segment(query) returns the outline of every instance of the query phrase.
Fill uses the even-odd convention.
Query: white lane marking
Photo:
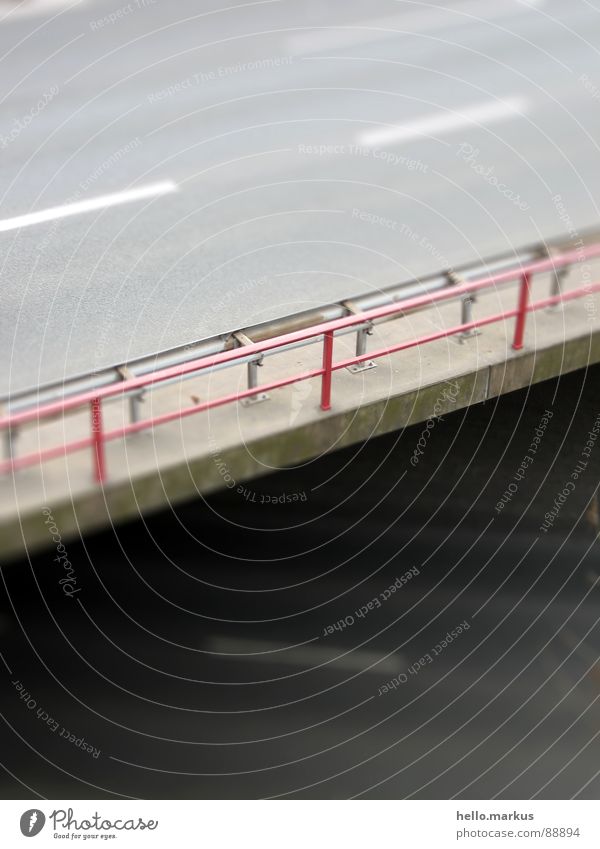
[[[489,124],[515,117],[527,110],[527,102],[524,98],[514,97],[501,101],[493,101],[475,104],[450,112],[436,112],[398,126],[386,127],[366,131],[357,138],[358,144],[370,147],[393,143],[400,143],[417,137],[441,134],[455,131],[469,125],[478,124]]]
[[[342,49],[353,46],[433,30],[437,28],[454,28],[470,23],[486,22],[527,12],[544,4],[547,0],[514,0],[493,6],[484,4],[479,0],[473,0],[453,9],[438,9],[436,14],[429,9],[380,18],[369,19],[343,25],[339,29],[334,25],[319,30],[305,31],[289,36],[286,40],[287,50],[294,55],[306,55],[329,49]],[[473,20],[469,21],[469,16],[473,16]]]
[[[177,184],[170,180],[166,180],[137,188],[100,196],[55,207],[6,219],[0,220],[0,233],[53,220],[58,219],[154,197],[160,196],[177,190]]]
[[[361,649],[320,646],[311,643],[287,648],[285,644],[264,640],[245,640],[223,637],[215,637],[208,640],[211,650],[241,661],[304,667],[307,671],[330,664],[336,668],[350,671],[374,673],[380,675],[385,672],[392,674],[399,672],[406,664],[406,658],[398,653],[384,659],[382,654]]]
[[[0,19],[0,23],[7,22],[21,18],[45,15],[50,13],[57,9],[64,8],[79,8],[87,3],[87,0],[81,0],[77,3],[73,3],[73,0],[21,0],[21,2],[13,2],[13,0],[0,0],[0,14],[5,13]]]

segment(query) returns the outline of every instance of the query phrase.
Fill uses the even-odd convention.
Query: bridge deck
[[[333,374],[332,411],[325,413],[319,408],[319,379],[276,389],[268,401],[252,406],[226,405],[106,445],[108,480],[102,487],[93,480],[91,451],[85,450],[0,478],[0,542],[6,558],[49,543],[42,508],[51,508],[63,538],[102,527],[225,486],[238,488],[243,499],[245,482],[276,469],[306,461],[326,452],[509,392],[600,360],[600,328],[597,296],[590,295],[556,309],[529,314],[523,351],[511,350],[514,320],[486,326],[480,334],[464,341],[452,336],[379,359],[377,368],[353,375],[344,369]],[[246,388],[244,365],[171,384],[148,394],[142,406],[145,417]],[[460,304],[452,301],[375,327],[368,346],[374,349],[459,324]],[[89,434],[89,412],[70,415],[39,427],[24,427],[17,440],[18,455]],[[264,383],[321,366],[322,345],[317,344],[268,357],[258,375]],[[516,286],[480,296],[474,308],[476,318],[510,309],[515,306]],[[104,405],[104,427],[120,427],[129,419],[127,399]],[[335,338],[335,361],[354,354],[355,334]],[[549,291],[548,275],[538,275],[532,283],[532,298],[541,300]],[[581,269],[575,268],[564,283],[566,289],[581,285]]]

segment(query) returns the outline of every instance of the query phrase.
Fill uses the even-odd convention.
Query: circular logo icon
[[[40,833],[45,824],[45,815],[40,809],[30,809],[23,813],[20,820],[20,826],[22,834],[27,837],[33,837]]]

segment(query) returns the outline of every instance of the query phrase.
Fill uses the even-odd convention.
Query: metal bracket
[[[261,355],[247,363],[247,375],[248,389],[252,389],[258,387],[258,368],[263,366],[264,354]],[[269,399],[268,393],[262,392],[258,392],[241,400],[240,404],[245,407],[249,407],[265,401]],[[245,334],[241,331],[236,331],[231,334],[236,340],[240,347],[253,344],[252,340]]]
[[[469,324],[473,319],[473,305],[477,300],[476,295],[470,293],[461,299],[461,324]],[[482,331],[476,327],[469,330],[462,331],[458,336],[460,344],[464,344],[468,339],[480,335]],[[453,271],[448,271],[446,275],[449,281],[453,285],[464,285],[467,281],[460,275]]]
[[[367,321],[365,327],[357,329],[356,342],[356,356],[363,356],[367,350],[367,337],[373,334],[373,321]],[[377,364],[371,360],[366,360],[346,367],[348,371],[353,374],[360,373],[371,369],[376,368]],[[342,305],[350,314],[359,316],[363,313],[352,301],[349,300],[342,302]]]
[[[140,409],[139,406],[145,400],[145,390],[143,389],[138,392],[129,396],[129,404],[130,422],[135,423],[141,419]],[[132,379],[136,377],[126,365],[116,367],[119,375],[124,381]]]
[[[3,431],[4,455],[7,460],[12,460],[14,456],[14,446],[17,435],[16,429],[8,427]],[[0,415],[6,415],[6,411],[4,405],[0,405]]]
[[[253,344],[253,340],[248,337],[243,331],[235,331],[230,335],[238,342],[239,348],[244,346]]]
[[[568,275],[571,269],[567,266],[559,269],[554,269],[551,273],[551,279],[552,277],[550,296],[552,297],[559,296],[562,291],[562,282]],[[548,311],[558,312],[564,309],[563,303],[559,302],[548,307]],[[546,252],[549,259],[552,258],[553,252],[551,248]]]

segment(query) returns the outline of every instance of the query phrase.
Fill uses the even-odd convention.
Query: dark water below
[[[600,792],[600,666],[598,518],[597,495],[600,448],[584,449],[600,412],[600,371],[597,367],[450,416],[432,426],[416,467],[410,461],[424,429],[418,426],[247,484],[243,493],[232,490],[67,546],[79,591],[69,599],[59,583],[61,569],[50,552],[4,569],[0,620],[3,659],[1,749],[3,796],[229,798],[275,796],[333,798],[354,796],[442,798],[597,797]]]

